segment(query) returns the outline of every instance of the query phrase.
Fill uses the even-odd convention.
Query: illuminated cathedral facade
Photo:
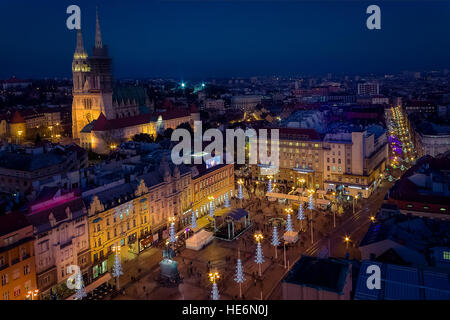
[[[72,124],[72,136],[82,147],[98,153],[106,153],[123,141],[129,140],[136,134],[145,133],[155,137],[160,132],[168,128],[174,129],[181,123],[188,122],[192,124],[194,120],[199,120],[199,114],[197,109],[167,110],[166,112],[156,113],[151,112],[153,108],[150,102],[145,88],[133,86],[125,87],[115,87],[112,74],[112,60],[109,56],[107,46],[103,44],[100,27],[98,13],[96,17],[96,25],[95,44],[92,51],[92,55],[88,56],[84,47],[81,29],[77,30],[77,41],[72,63],[73,85]]]

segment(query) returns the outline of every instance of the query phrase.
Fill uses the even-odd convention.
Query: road
[[[350,253],[350,258],[354,258],[360,252],[357,249],[357,245],[362,239],[370,223],[370,217],[376,215],[382,205],[384,197],[386,193],[392,185],[390,182],[383,182],[382,186],[368,199],[366,199],[363,205],[356,213],[340,224],[328,235],[317,241],[303,252],[302,254],[313,256],[316,256],[323,248],[327,248],[329,256],[338,257],[344,257],[347,250]],[[281,283],[279,283],[267,294],[267,298],[272,300],[281,299]],[[354,245],[347,249],[343,240],[346,235],[350,238]],[[300,259],[301,254],[293,263],[294,264]]]

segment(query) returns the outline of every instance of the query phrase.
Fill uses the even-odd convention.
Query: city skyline
[[[76,1],[81,9],[81,22],[86,49],[89,53],[94,42],[95,28],[95,6],[98,5],[104,43],[109,47],[110,55],[114,57],[113,70],[115,78],[150,78],[169,77],[181,79],[197,78],[262,76],[274,74],[284,76],[325,74],[329,72],[338,74],[377,73],[390,73],[405,70],[424,70],[445,69],[449,67],[450,42],[446,40],[445,31],[449,28],[450,4],[436,1],[432,7],[422,2],[405,5],[388,1],[381,2],[382,30],[369,30],[365,27],[367,2],[350,2],[338,3],[330,2],[235,2],[162,2],[152,1],[138,6],[136,2],[107,2],[89,3],[85,1]],[[60,77],[70,77],[70,63],[75,44],[76,32],[66,28],[65,21],[68,16],[65,12],[70,1],[63,1],[51,6],[39,6],[33,3],[27,3],[28,10],[24,12],[20,1],[16,3],[2,3],[0,11],[9,14],[1,19],[5,25],[0,31],[6,49],[0,53],[0,58],[3,63],[0,78],[19,77],[25,78]],[[7,32],[7,25],[14,25],[15,33]],[[130,16],[122,15],[129,10]]]

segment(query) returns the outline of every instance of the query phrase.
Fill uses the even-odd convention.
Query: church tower
[[[72,64],[73,82],[72,124],[72,135],[74,139],[79,139],[81,130],[88,124],[99,117],[102,112],[108,120],[114,118],[114,114],[112,104],[112,87],[113,81],[111,69],[111,58],[108,57],[107,48],[102,42],[98,14],[97,12],[96,17],[96,29],[95,44],[92,57],[88,57],[84,48],[81,29],[77,31],[77,44]]]

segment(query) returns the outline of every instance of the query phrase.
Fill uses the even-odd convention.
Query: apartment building
[[[285,187],[286,191],[294,187],[306,187],[312,189],[323,189],[323,143],[320,135],[315,129],[291,128],[279,128],[279,166],[278,171],[274,176],[274,180],[277,185]],[[260,165],[254,165],[252,168],[252,176],[257,177],[258,180],[265,180],[266,178],[263,173],[264,168]],[[270,143],[267,150],[270,150]]]
[[[28,291],[37,289],[36,281],[33,227],[22,213],[15,212],[0,216],[0,277],[1,281],[0,290],[0,300],[23,300],[27,299]]]
[[[230,200],[234,193],[234,164],[213,164],[214,160],[218,162],[218,158],[213,158],[209,162],[199,165],[194,165],[192,168],[192,196],[193,202],[192,209],[198,218],[208,213],[212,201],[214,201],[214,206],[217,207],[225,202],[226,196]],[[185,218],[184,224],[186,225],[190,224],[189,216]],[[210,200],[211,196],[215,200]]]
[[[381,126],[370,126],[363,130],[339,133],[326,134],[323,141],[324,171],[324,190],[336,190],[341,186],[345,194],[352,196],[361,196],[365,198],[369,197],[376,187],[379,182],[380,174],[384,172],[388,155],[388,146],[386,132]]]
[[[191,190],[190,171],[188,167],[170,165],[164,157],[158,168],[142,175],[133,181],[127,182],[120,180],[107,185],[83,192],[83,199],[87,207],[89,223],[89,234],[91,250],[91,258],[93,263],[92,274],[94,280],[112,269],[113,261],[113,248],[118,246],[122,247],[121,254],[123,261],[134,259],[139,253],[154,242],[167,237],[168,217],[175,217],[178,221],[182,219],[183,213],[191,204]]]
[[[43,192],[30,206],[26,215],[33,227],[35,239],[34,245],[37,286],[43,296],[47,297],[52,290],[58,294],[61,298],[68,294],[67,290],[66,281],[72,273],[68,268],[73,265],[79,266],[85,283],[89,283],[91,279],[89,273],[90,263],[87,212],[81,197],[76,192],[62,193],[57,189],[51,189]]]

